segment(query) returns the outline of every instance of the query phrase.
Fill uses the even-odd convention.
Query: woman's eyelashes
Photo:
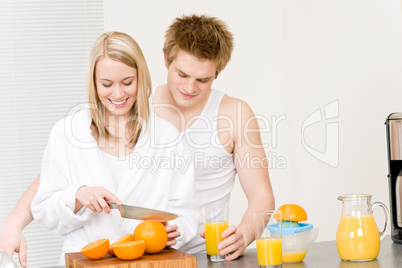
[[[129,86],[132,85],[132,81],[128,82],[121,83],[125,86]],[[103,87],[108,88],[112,86],[114,84],[103,84],[102,83]]]

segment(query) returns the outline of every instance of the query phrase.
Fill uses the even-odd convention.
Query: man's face
[[[165,64],[168,69],[168,79],[167,84],[169,89],[178,108],[185,109],[196,109],[205,104],[210,92],[212,84],[216,76],[216,65],[214,61],[205,59],[199,59],[189,53],[180,50],[175,58],[169,66],[165,58]]]

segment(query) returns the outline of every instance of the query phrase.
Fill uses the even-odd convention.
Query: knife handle
[[[118,207],[120,206],[115,203],[110,201],[106,201],[107,204],[109,205],[110,209],[115,209],[119,210],[120,208]]]

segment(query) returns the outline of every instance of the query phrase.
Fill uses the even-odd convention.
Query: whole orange
[[[278,210],[282,211],[282,220],[285,221],[306,221],[307,219],[307,214],[305,210],[300,206],[296,204],[286,204],[279,207]]]
[[[164,226],[161,222],[143,221],[135,228],[133,235],[134,241],[144,240],[145,244],[145,253],[157,253],[163,250],[166,245],[168,238],[166,230]]]
[[[110,244],[109,239],[105,238],[104,239],[100,239],[92,242],[88,244],[81,249],[81,253],[85,256],[92,259],[100,259],[104,257],[108,252]]]

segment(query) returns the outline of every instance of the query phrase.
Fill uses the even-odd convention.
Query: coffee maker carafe
[[[390,196],[391,222],[391,237],[394,242],[402,244],[402,113],[392,113],[387,118],[385,123],[386,125],[387,145],[388,157],[388,175]]]

